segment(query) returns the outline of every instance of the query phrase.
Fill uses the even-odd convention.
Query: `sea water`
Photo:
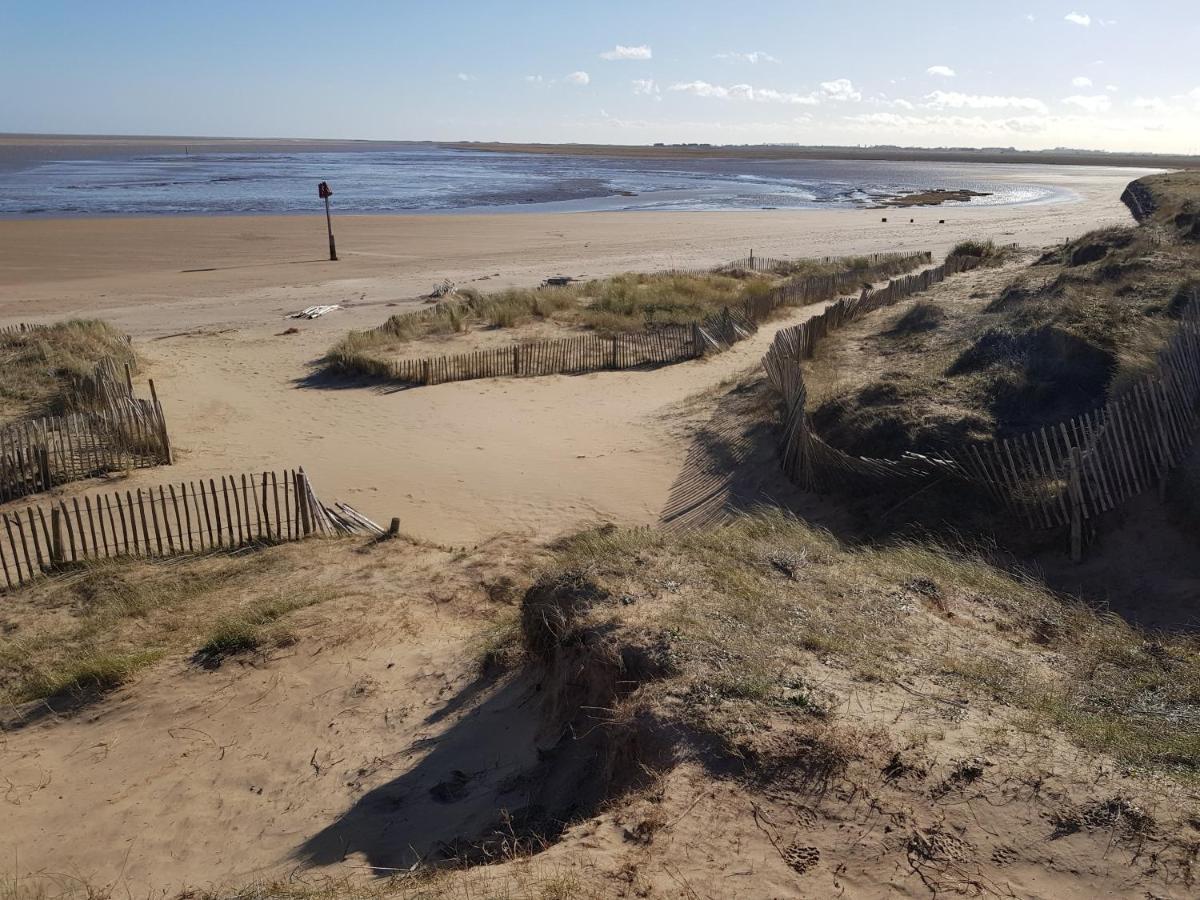
[[[1071,198],[1069,189],[1020,180],[1021,167],[959,163],[719,158],[649,159],[494,152],[423,145],[378,150],[253,152],[160,152],[88,157],[86,148],[72,151],[80,158],[25,159],[4,173],[0,217],[268,214],[311,213],[318,205],[316,183],[330,182],[336,212],[360,214],[620,210],[745,210],[769,208],[850,208],[868,206],[896,193],[936,188],[965,189],[990,194],[970,199],[971,206],[1053,201]]]

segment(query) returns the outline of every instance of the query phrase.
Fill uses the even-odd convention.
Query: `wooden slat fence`
[[[807,397],[801,362],[811,358],[819,341],[845,323],[943,279],[947,274],[976,266],[966,258],[951,258],[954,264],[894,281],[886,288],[835,304],[806,323],[779,332],[762,362],[769,380],[783,400],[782,462],[787,475],[810,490],[841,478],[874,479],[956,477],[978,484],[1033,528],[1073,527],[1076,541],[1081,522],[1110,510],[1148,488],[1163,485],[1168,472],[1188,453],[1196,434],[1200,389],[1200,296],[1186,307],[1176,330],[1159,355],[1154,373],[1100,407],[1061,422],[1007,438],[969,444],[944,453],[908,454],[900,459],[884,460],[852,456],[829,446],[812,431],[806,407]]]
[[[657,325],[644,331],[606,336],[591,334],[556,340],[511,345],[451,355],[392,361],[379,374],[405,384],[426,385],[493,377],[524,377],[628,369],[665,365],[699,357],[709,351],[720,351],[756,332],[758,324],[781,306],[823,302],[849,290],[856,290],[873,275],[869,268],[835,274],[792,278],[765,294],[747,299],[739,308],[721,310],[698,323]],[[878,254],[871,260],[892,269],[923,264],[932,260],[928,251],[905,254]],[[411,315],[435,315],[438,308],[448,309],[451,305],[441,304],[431,310],[423,310]]]
[[[625,369],[667,364],[693,358],[703,353],[703,343],[697,344],[696,325],[666,325],[644,332],[620,334],[609,337],[591,334],[564,339],[512,345],[445,356],[390,362],[389,378],[408,383],[428,385],[481,378],[505,376],[537,376],[555,374],[580,374],[593,371]]]
[[[5,326],[0,326],[0,337],[11,335],[32,333],[37,331],[49,329],[51,325],[41,324],[19,323],[11,325]]]
[[[59,416],[16,421],[0,427],[0,503],[50,488],[56,485],[114,471],[171,464],[171,446],[163,408],[150,381],[151,398],[135,397],[128,368],[120,375],[112,358],[99,363],[93,375],[75,380],[76,391],[70,395],[69,404],[75,411]]]
[[[344,504],[326,508],[315,495],[303,469],[216,477],[86,496],[0,513],[0,588],[13,588],[71,563],[122,557],[157,557],[231,549],[251,544],[301,540],[312,535],[381,534],[383,529]]]
[[[767,273],[785,270],[794,266],[807,264],[816,265],[835,265],[846,262],[847,257],[828,256],[820,258],[807,258],[795,260],[756,256],[752,252],[748,256],[708,270],[696,270],[701,271],[719,272],[733,270]],[[902,272],[914,264],[931,261],[931,254],[924,251],[909,253],[900,253],[888,252],[863,255],[854,259],[867,259],[867,268],[858,270],[858,274],[878,277],[885,269],[889,275]]]

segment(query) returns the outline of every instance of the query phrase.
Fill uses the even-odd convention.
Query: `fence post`
[[[308,478],[304,472],[300,471],[296,475],[297,483],[297,503],[302,534],[306,537],[312,533],[312,515],[309,500]]]
[[[692,323],[692,329],[693,351],[694,358],[698,358],[704,356],[704,346],[701,335],[701,329],[699,323]]]
[[[49,456],[49,450],[47,445],[43,444],[35,447],[40,477],[43,490],[47,491],[51,490],[52,486]]]
[[[618,336],[614,334],[612,338],[612,343],[610,369],[616,370],[618,366]]]
[[[1073,446],[1071,450],[1069,460],[1069,489],[1071,504],[1071,561],[1078,563],[1082,558],[1082,487],[1080,478],[1081,464],[1081,452],[1079,446]]]
[[[57,568],[61,566],[64,560],[63,549],[61,509],[56,506],[51,508],[51,533],[50,560],[51,568]]]
[[[157,396],[153,378],[148,381],[155,413],[165,464],[169,465],[173,464],[173,455],[164,415],[161,404]]]

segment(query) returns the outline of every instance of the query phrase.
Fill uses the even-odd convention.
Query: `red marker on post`
[[[329,199],[332,195],[332,191],[326,182],[322,181],[318,187],[318,197],[324,200],[326,212],[330,259],[332,261],[337,261],[336,246],[331,224]]]

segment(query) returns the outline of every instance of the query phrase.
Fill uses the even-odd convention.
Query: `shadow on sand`
[[[349,810],[298,848],[295,857],[312,866],[327,866],[357,855],[379,874],[452,859],[483,861],[517,848],[538,849],[559,835],[567,822],[590,812],[599,800],[593,774],[583,753],[584,744],[555,732],[547,733],[540,715],[540,685],[527,673],[494,683],[489,694],[480,682],[473,683],[427,719],[429,723],[447,720],[459,709],[460,717],[438,736],[422,741],[400,754],[395,765],[406,766],[412,757],[420,758],[396,778],[364,794]],[[461,713],[482,695],[483,701]]]

